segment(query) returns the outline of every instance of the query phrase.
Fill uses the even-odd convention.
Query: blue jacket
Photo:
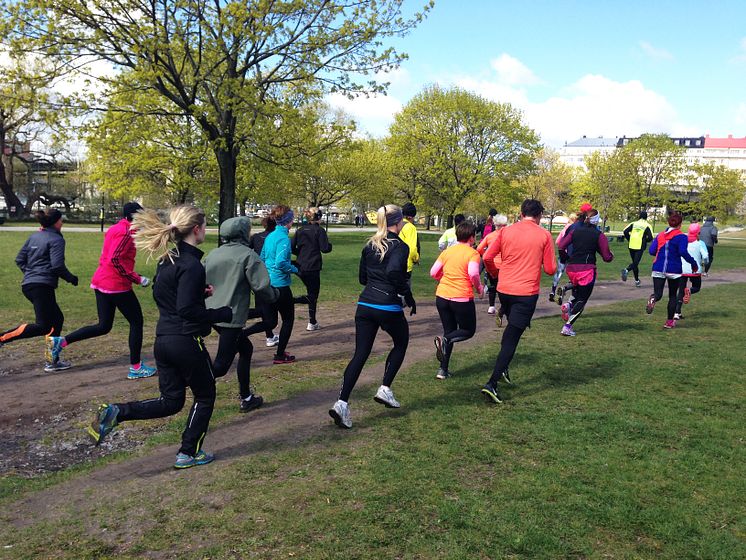
[[[276,288],[291,286],[291,273],[297,273],[298,269],[291,263],[291,243],[288,228],[279,225],[274,231],[267,236],[262,249],[260,257],[264,262],[269,273],[271,285]]]
[[[652,267],[653,272],[673,274],[682,274],[682,259],[693,265],[697,265],[696,260],[688,253],[688,240],[687,235],[680,233],[672,237],[658,252],[658,235],[654,238],[648,252],[653,256],[657,255]]]

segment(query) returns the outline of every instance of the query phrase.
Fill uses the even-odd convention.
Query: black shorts
[[[507,317],[509,324],[516,328],[523,329],[529,328],[532,317],[535,311],[539,295],[521,296],[505,294],[498,291],[498,296],[505,315]]]

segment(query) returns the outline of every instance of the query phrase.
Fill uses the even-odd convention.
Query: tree
[[[719,220],[724,220],[728,217],[735,215],[737,207],[746,195],[746,185],[743,172],[712,163],[694,164],[691,169],[696,175],[698,186],[698,201],[693,205],[699,216],[712,215]]]
[[[572,168],[560,161],[558,153],[548,148],[541,148],[534,159],[534,171],[517,181],[526,197],[540,200],[549,216],[549,227],[550,231],[555,217],[567,208],[569,202],[571,186],[574,178]]]
[[[220,171],[220,221],[234,215],[236,207],[236,169],[241,149],[251,145],[253,123],[268,116],[264,105],[280,97],[288,87],[310,95],[324,89],[352,94],[359,92],[383,92],[387,87],[369,76],[396,67],[404,57],[392,47],[382,48],[385,40],[408,33],[423,19],[432,2],[408,19],[402,15],[402,0],[362,0],[352,3],[335,0],[274,1],[254,0],[232,0],[209,2],[202,0],[155,0],[147,3],[136,0],[17,0],[11,6],[11,16],[17,24],[15,37],[49,56],[72,62],[84,57],[106,60],[117,68],[131,70],[131,79],[169,99],[174,111],[193,118],[209,141]],[[121,85],[115,76],[108,84],[115,93]]]
[[[573,185],[572,190],[574,201],[578,204],[584,201],[590,201],[602,216],[604,229],[610,215],[618,215],[624,211],[623,199],[625,194],[632,191],[634,185],[630,171],[632,167],[630,159],[632,154],[623,150],[616,150],[610,153],[593,152],[585,157],[585,163],[587,170]]]

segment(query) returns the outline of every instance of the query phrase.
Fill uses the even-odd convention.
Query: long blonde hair
[[[160,261],[168,257],[173,263],[173,257],[178,255],[178,249],[176,245],[190,234],[194,227],[204,224],[205,218],[205,213],[197,207],[185,205],[175,207],[170,210],[168,223],[163,222],[157,212],[153,210],[141,210],[134,215],[131,227],[135,244],[138,250],[148,252],[148,260],[154,258]]]
[[[369,238],[368,243],[378,254],[381,262],[383,260],[388,249],[388,244],[384,241],[387,237],[388,232],[387,217],[402,212],[400,207],[396,205],[387,205],[380,207],[377,211],[377,230],[375,234]]]

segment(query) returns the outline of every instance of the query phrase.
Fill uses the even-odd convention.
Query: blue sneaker
[[[87,430],[89,434],[94,441],[97,447],[103,440],[118,424],[117,417],[120,409],[115,405],[105,404],[101,404],[97,413]]]
[[[194,457],[183,453],[178,453],[176,457],[176,461],[173,468],[180,469],[184,469],[200,465],[208,464],[214,460],[215,456],[200,449]]]
[[[130,366],[128,375],[127,376],[128,379],[139,379],[151,377],[157,373],[157,368],[147,365],[142,361],[139,369],[136,369],[132,366]]]
[[[64,340],[64,337],[56,337],[48,336],[46,338],[47,350],[45,354],[48,362],[52,363],[56,363],[59,359],[59,357],[63,349],[62,344]]]

